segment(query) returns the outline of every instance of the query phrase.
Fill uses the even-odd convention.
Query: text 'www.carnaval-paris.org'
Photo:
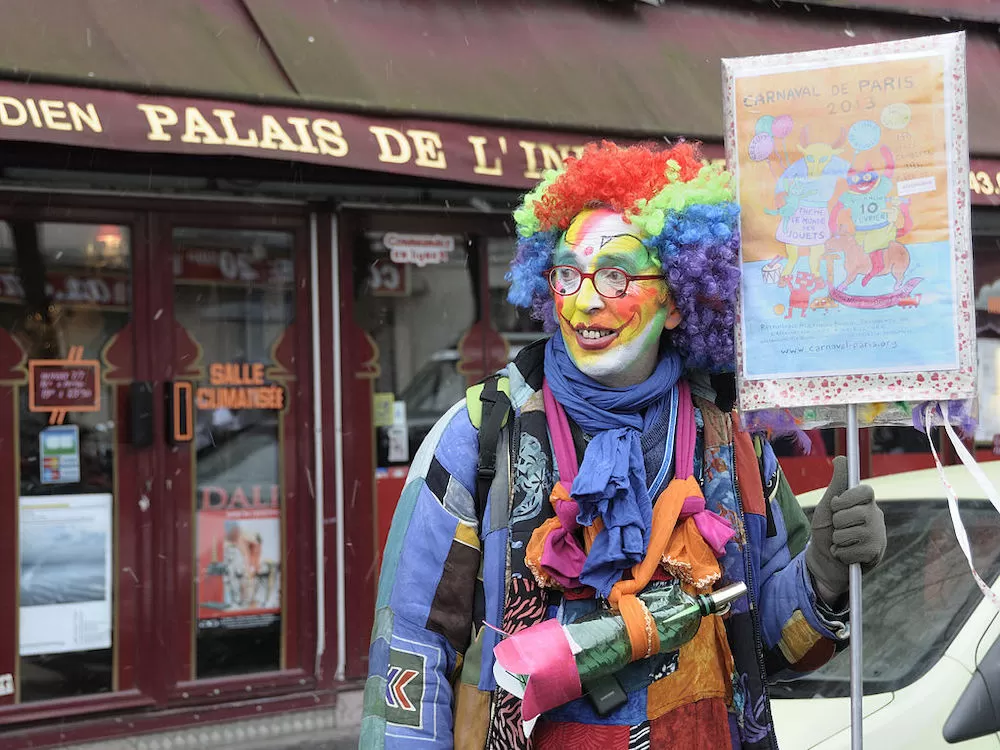
[[[782,354],[790,355],[807,353],[811,354],[844,351],[879,350],[891,350],[897,348],[898,341],[883,341],[879,342],[840,342],[817,345],[782,348],[780,350]]]

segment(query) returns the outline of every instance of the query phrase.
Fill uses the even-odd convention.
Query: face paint
[[[590,279],[583,279],[578,291],[571,295],[554,295],[557,317],[566,346],[578,368],[587,375],[607,385],[622,386],[641,383],[655,368],[659,337],[663,330],[677,325],[680,317],[674,311],[665,282],[661,280],[638,280],[630,282],[624,297],[608,299],[599,295]],[[552,264],[573,266],[589,274],[600,268],[617,267],[631,275],[658,274],[661,270],[657,261],[642,244],[639,231],[620,215],[605,209],[591,209],[580,213],[573,221],[557,248]]]

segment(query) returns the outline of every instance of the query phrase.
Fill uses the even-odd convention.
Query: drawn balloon
[[[772,134],[772,128],[775,118],[770,115],[764,115],[757,120],[755,127],[755,134]]]
[[[774,145],[773,139],[771,135],[767,133],[757,133],[750,142],[748,149],[750,159],[755,162],[763,161],[769,157],[773,151]]]
[[[773,138],[780,139],[786,138],[792,131],[794,122],[790,115],[782,115],[775,119],[771,127],[771,134]]]
[[[884,127],[891,130],[900,130],[905,128],[910,122],[912,115],[910,107],[906,103],[898,102],[886,106],[881,113],[881,122]]]
[[[881,128],[877,123],[871,120],[865,120],[856,122],[852,125],[848,133],[848,141],[855,150],[859,152],[868,150],[875,147],[881,139]]]

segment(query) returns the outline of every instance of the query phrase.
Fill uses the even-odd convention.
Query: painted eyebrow
[[[631,238],[641,245],[643,244],[639,237],[630,233],[623,233],[619,234],[607,236],[602,236],[601,243],[601,248],[611,243],[613,240],[621,238]]]

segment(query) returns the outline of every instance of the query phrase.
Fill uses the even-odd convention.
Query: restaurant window
[[[19,580],[19,609],[20,701],[29,702],[113,691],[113,671],[116,628],[115,558],[118,448],[122,438],[112,390],[103,377],[102,352],[130,320],[129,291],[131,240],[128,226],[13,221],[0,223],[0,326],[26,355],[27,386],[21,388],[15,433],[17,437],[18,509],[9,516],[16,519]]]
[[[193,487],[196,587],[196,677],[204,678],[281,669],[283,606],[286,587],[283,568],[287,481],[296,468],[285,463],[295,432],[285,424],[288,394],[286,385],[295,365],[284,353],[294,316],[293,234],[284,232],[194,228],[176,228],[173,232],[175,317],[184,332],[190,365],[200,364],[193,382],[194,436],[189,444],[194,456]]]
[[[435,423],[449,408],[464,397],[467,382],[462,372],[459,343],[477,318],[477,282],[474,263],[469,262],[469,242],[463,235],[404,235],[397,233],[367,232],[360,243],[361,251],[354,254],[355,312],[357,322],[377,348],[379,369],[374,385],[377,467],[405,466]],[[436,246],[424,248],[426,254],[419,257],[418,238],[435,238]]]

